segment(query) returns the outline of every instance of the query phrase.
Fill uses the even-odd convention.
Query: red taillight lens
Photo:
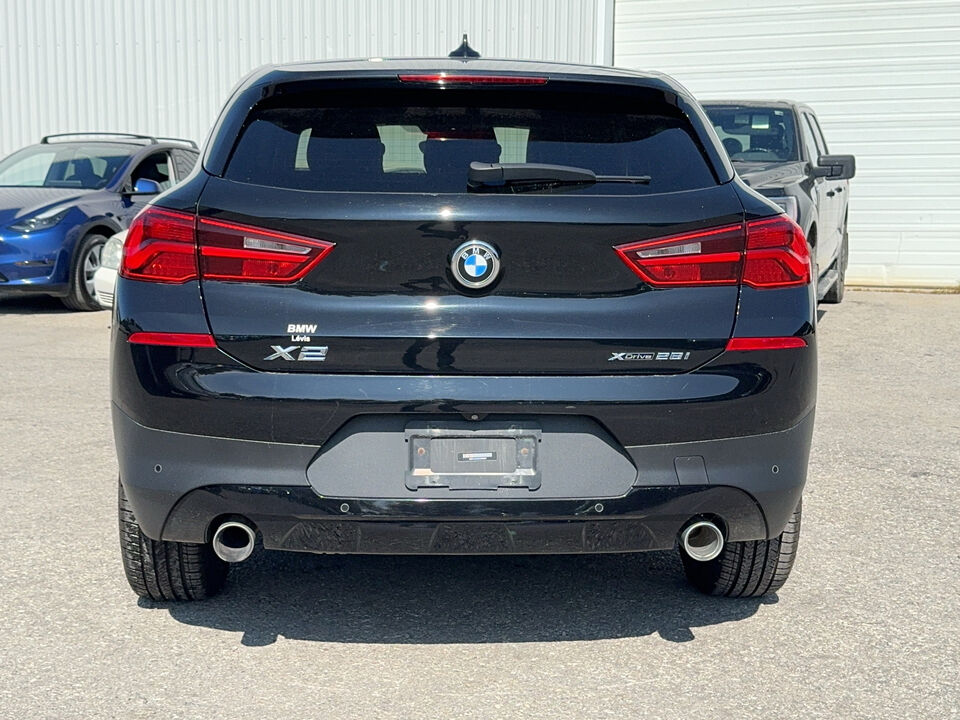
[[[197,277],[197,267],[195,233],[196,217],[191,214],[147,206],[131,223],[124,245],[119,273],[123,277],[162,283],[182,283]]]
[[[811,271],[809,250],[802,230],[786,216],[781,216],[621,245],[614,248],[626,264],[649,285],[656,287],[730,285],[742,282],[755,288],[768,289],[804,285],[810,281]]]
[[[618,246],[614,248],[627,265],[648,284],[658,287],[694,285],[713,285],[736,284],[740,278],[742,252],[744,245],[744,228],[741,223],[717,228],[675,235]]]
[[[746,253],[742,283],[757,288],[780,288],[807,284],[811,277],[811,259],[806,239],[801,228],[785,214],[777,217],[751,221],[747,225]]]
[[[228,281],[272,283],[292,283],[302,278],[326,256],[334,246],[331,242],[201,217],[198,228],[201,276],[205,279]]]
[[[434,74],[404,74],[398,75],[399,81],[407,83],[424,83],[444,86],[448,85],[471,84],[500,85],[541,85],[546,84],[548,80],[546,77],[530,76],[486,75],[476,75],[436,73]]]
[[[130,227],[124,246],[120,272],[121,276],[139,280],[167,283],[181,283],[199,277],[224,281],[274,283],[291,283],[299,280],[321,261],[335,244],[326,241],[207,218],[198,218],[192,214],[153,207],[148,207],[137,216]]]

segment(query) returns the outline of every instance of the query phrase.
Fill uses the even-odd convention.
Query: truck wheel
[[[71,310],[84,311],[103,310],[102,306],[97,302],[93,277],[100,264],[102,250],[107,240],[106,236],[95,234],[90,234],[83,238],[80,242],[75,253],[69,281],[68,294],[61,299],[64,305]]]
[[[120,542],[123,565],[128,582],[138,596],[156,601],[176,601],[205,599],[218,593],[224,585],[228,568],[227,564],[216,556],[207,544],[183,543],[151,540],[142,533],[120,483],[118,505]]]
[[[801,521],[801,503],[797,507],[783,532],[776,538],[769,540],[737,542],[727,542],[718,557],[706,562],[694,561],[681,551],[682,562],[688,581],[699,590],[707,594],[734,597],[758,597],[775,592],[782,587],[790,574],[797,552]]]
[[[832,287],[828,290],[823,299],[823,303],[834,304],[838,304],[842,302],[845,290],[845,276],[848,260],[848,241],[846,229],[845,228],[843,237],[841,249],[836,262],[836,269],[838,274],[838,278]]]

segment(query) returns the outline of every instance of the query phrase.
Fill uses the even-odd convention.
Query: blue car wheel
[[[87,311],[99,310],[103,309],[96,299],[96,291],[94,285],[94,275],[101,263],[101,254],[107,239],[104,235],[90,234],[83,238],[76,250],[71,267],[68,293],[62,300],[65,306],[72,310]]]

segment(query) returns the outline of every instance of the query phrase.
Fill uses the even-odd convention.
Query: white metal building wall
[[[700,99],[779,98],[807,101],[817,111],[831,151],[857,155],[858,174],[851,184],[849,281],[861,283],[960,286],[960,2],[953,0],[809,0],[795,3],[764,0],[616,0],[614,61],[617,66],[660,70],[676,77]]]
[[[613,0],[167,0],[152,2],[124,0],[0,0],[0,158],[48,133],[89,130],[134,132],[185,137],[202,142],[232,87],[251,69],[267,63],[339,58],[390,56],[443,56],[460,44],[462,32],[469,33],[471,45],[485,56],[592,63],[610,61]]]

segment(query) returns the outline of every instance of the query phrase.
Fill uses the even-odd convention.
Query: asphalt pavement
[[[0,301],[0,718],[694,718],[960,718],[960,295],[849,291],[842,306],[824,306],[819,328],[820,395],[798,562],[787,585],[773,599],[737,600],[704,597],[687,588],[675,553],[590,557],[450,558],[331,557],[261,552],[234,569],[223,596],[199,604],[160,604],[137,600],[125,583],[117,547],[116,472],[108,400],[108,313],[67,313],[52,299]]]

